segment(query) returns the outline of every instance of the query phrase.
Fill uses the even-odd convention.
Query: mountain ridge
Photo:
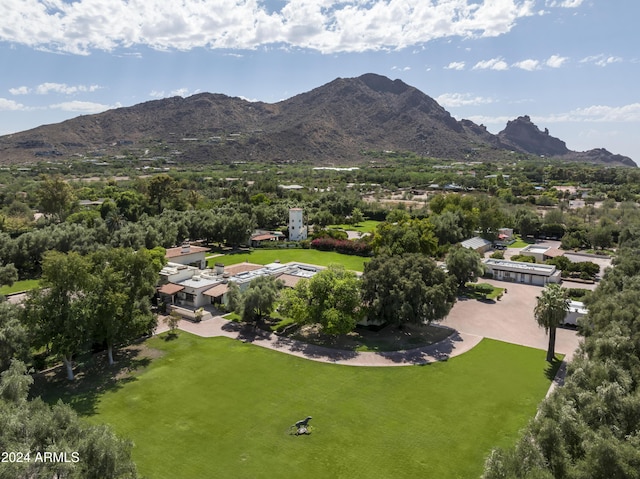
[[[234,161],[310,161],[318,164],[355,163],[367,160],[364,151],[411,151],[418,155],[439,158],[489,160],[511,152],[576,161],[615,165],[636,166],[630,158],[613,154],[603,148],[582,152],[570,151],[562,140],[550,136],[548,130],[540,131],[525,114],[509,122],[503,131],[495,135],[469,120],[457,120],[431,97],[398,79],[394,80],[371,72],[355,78],[341,78],[276,103],[253,102],[217,93],[200,93],[186,98],[176,97],[150,101],[97,114],[80,116],[66,121],[0,137],[0,164],[23,163],[82,155],[111,155],[122,154],[163,156],[168,152],[181,162]]]

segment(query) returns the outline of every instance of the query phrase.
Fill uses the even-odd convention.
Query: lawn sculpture
[[[298,421],[290,428],[295,429],[295,435],[305,435],[310,434],[310,426],[308,425],[309,421],[313,418],[311,416],[307,416],[306,418]]]

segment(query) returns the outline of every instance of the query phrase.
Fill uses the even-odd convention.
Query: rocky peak
[[[501,143],[517,150],[543,156],[561,156],[570,152],[563,141],[557,138],[550,136],[547,128],[543,132],[533,123],[528,115],[524,115],[508,122],[504,130],[498,133]]]

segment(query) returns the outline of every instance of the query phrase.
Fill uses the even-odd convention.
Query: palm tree
[[[548,284],[542,292],[541,296],[537,298],[537,303],[534,312],[535,319],[540,327],[544,327],[549,336],[549,343],[546,360],[551,363],[554,360],[555,352],[556,328],[562,324],[569,308],[569,301],[564,290],[557,284]]]

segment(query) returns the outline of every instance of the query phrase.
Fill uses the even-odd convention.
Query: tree
[[[476,282],[484,273],[481,255],[475,250],[457,245],[450,250],[446,259],[446,263],[448,271],[455,276],[459,288],[463,288],[467,282]]]
[[[280,290],[283,286],[283,282],[272,276],[261,276],[252,280],[247,288],[241,295],[239,305],[239,314],[241,315],[242,321],[254,323],[254,327],[257,326],[258,322],[273,311],[275,303],[278,298]]]
[[[282,295],[279,310],[282,314],[291,318],[296,322],[302,324],[319,324],[325,333],[334,335],[339,334],[346,334],[354,329],[360,316],[361,305],[360,292],[360,283],[355,273],[348,271],[341,265],[330,265],[328,268],[315,274],[310,280],[301,280],[294,289],[285,290]]]
[[[108,425],[90,425],[81,420],[72,408],[60,402],[50,407],[40,399],[28,400],[28,393],[33,380],[28,374],[24,363],[13,361],[9,370],[3,372],[0,385],[0,442],[6,451],[31,452],[30,461],[3,463],[0,473],[2,479],[60,478],[71,479],[134,479],[138,477],[136,467],[131,458],[133,442],[118,438]],[[67,462],[37,461],[35,455],[46,451],[52,451],[58,453],[66,453]]]
[[[364,221],[364,216],[362,212],[359,208],[355,208],[352,210],[351,217],[352,223],[353,225],[357,225],[363,221]]]
[[[366,264],[362,278],[362,302],[367,305],[369,317],[382,320],[388,323],[401,325],[408,322],[421,324],[440,320],[447,316],[456,299],[456,282],[453,276],[447,274],[430,259],[418,254],[407,254],[399,256],[382,256],[376,257]]]
[[[556,330],[563,322],[569,307],[569,301],[566,295],[566,291],[562,289],[559,284],[548,284],[542,291],[541,296],[537,298],[537,302],[534,311],[534,315],[537,322],[540,327],[544,327],[549,336],[549,342],[546,360],[552,362],[555,356],[555,348]]]
[[[173,200],[176,195],[177,189],[174,178],[164,173],[155,176],[149,180],[148,189],[149,201],[156,205],[158,213],[162,213],[163,209],[163,200],[169,201]]]
[[[428,219],[409,219],[394,223],[385,222],[378,225],[374,233],[374,237],[372,243],[374,250],[379,254],[394,255],[399,255],[407,253],[422,253],[428,255],[434,254],[437,249],[438,242],[434,232],[434,227]]]
[[[515,215],[515,226],[518,231],[522,237],[533,235],[537,232],[541,225],[541,220],[539,216],[533,211],[528,209],[522,209],[518,210]]]
[[[25,303],[24,315],[26,323],[33,333],[35,347],[49,346],[52,353],[59,355],[62,359],[66,368],[68,380],[74,379],[72,358],[90,338],[90,320],[92,309],[87,294],[90,287],[91,275],[90,276],[91,265],[89,259],[74,252],[66,254],[52,251],[46,253],[43,260],[43,271],[39,289],[30,292]]]
[[[164,320],[165,324],[169,327],[170,335],[175,336],[178,328],[179,323],[182,318],[179,312],[175,310],[172,310],[169,315],[166,316]]]
[[[139,337],[155,328],[156,319],[151,310],[151,298],[154,294],[159,272],[165,261],[163,248],[155,250],[142,249],[137,252],[129,249],[111,249],[99,251],[91,256],[93,278],[89,296],[92,306],[91,328],[94,340],[105,343],[107,347],[109,365],[114,364],[113,353],[114,346],[119,342],[124,342]]]
[[[29,341],[27,328],[19,321],[20,312],[20,308],[6,301],[0,301],[0,371],[7,369],[10,363],[13,358],[18,358],[22,360],[26,360],[29,354]]]
[[[75,200],[71,186],[60,177],[45,177],[40,184],[37,191],[37,195],[40,211],[45,214],[53,215],[59,221],[63,221],[74,206]]]
[[[5,285],[11,286],[18,278],[18,272],[13,264],[7,264],[9,265],[0,266],[0,286]]]

